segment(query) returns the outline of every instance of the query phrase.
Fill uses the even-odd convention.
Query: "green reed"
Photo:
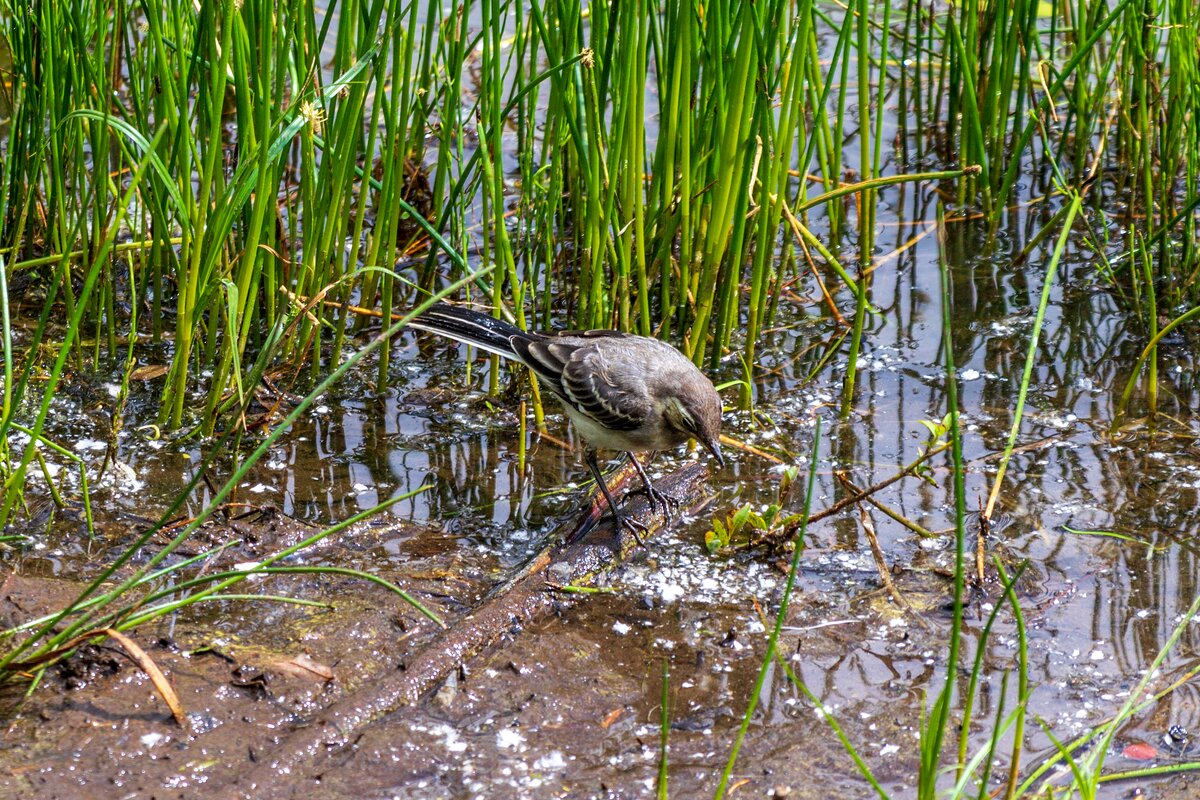
[[[441,4],[387,0],[339,0],[322,13],[300,0],[150,4],[111,0],[0,2],[0,31],[13,53],[9,122],[3,140],[0,252],[8,275],[37,270],[49,288],[40,321],[17,359],[6,345],[5,435],[37,369],[38,346],[48,338],[64,339],[63,358],[75,368],[114,358],[124,336],[171,344],[159,421],[210,433],[240,404],[256,376],[277,368],[309,385],[341,357],[347,337],[370,324],[344,310],[352,303],[388,317],[470,269],[495,264],[495,278],[475,278],[469,291],[518,323],[618,327],[669,338],[710,369],[735,351],[752,369],[784,283],[804,280],[809,256],[849,315],[843,409],[855,401],[856,365],[872,310],[870,276],[877,196],[891,183],[916,177],[885,158],[884,106],[899,86],[900,153],[959,167],[952,189],[957,202],[984,210],[994,230],[1018,201],[1015,184],[1031,167],[1050,162],[1061,185],[1082,193],[1096,180],[1146,214],[1129,222],[1111,277],[1138,304],[1152,340],[1160,307],[1179,319],[1198,300],[1195,226],[1200,158],[1197,40],[1200,12],[1183,0],[1065,1],[1047,5],[976,0],[944,8],[909,3],[902,12],[860,0],[843,8],[802,0],[700,5],[682,0],[587,5],[574,0]],[[6,476],[7,508],[16,504],[28,458]],[[283,340],[270,333],[301,306],[307,310]],[[386,347],[376,361],[378,386],[389,379]],[[51,368],[50,398],[62,373]],[[739,403],[754,401],[747,381]]]
[[[926,131],[915,135],[918,158],[929,145],[945,158],[980,167],[980,175],[957,183],[958,202],[978,205],[989,217],[994,231],[1019,199],[1013,188],[1031,168],[1048,156],[1061,164],[1067,185],[1079,192],[1098,177],[1127,204],[1146,213],[1128,220],[1125,257],[1132,268],[1138,237],[1154,237],[1163,226],[1171,227],[1170,237],[1158,239],[1153,279],[1176,287],[1174,302],[1193,305],[1200,297],[1194,281],[1198,266],[1193,212],[1180,215],[1197,197],[1200,162],[1200,95],[1195,88],[1200,59],[1195,48],[1200,16],[1193,3],[1141,0],[1056,2],[1052,4],[971,0],[946,11],[907,10],[902,29],[904,107]],[[1142,284],[1144,275],[1131,268],[1124,278],[1125,284]]]
[[[1194,232],[1174,215],[1196,191],[1196,10],[1186,2],[1057,3],[1039,18],[1037,4],[972,1],[942,12],[908,4],[903,16],[860,0],[841,14],[806,0],[721,4],[702,10],[681,0],[588,7],[564,0],[534,2],[527,17],[507,1],[442,7],[389,0],[342,0],[320,16],[300,2],[169,4],[159,13],[113,0],[8,6],[4,31],[18,66],[8,153],[2,250],[17,271],[44,246],[63,253],[98,244],[115,205],[119,163],[93,164],[91,154],[130,148],[130,137],[100,120],[65,126],[66,115],[83,108],[99,111],[148,136],[158,122],[167,124],[165,170],[139,196],[138,226],[151,244],[141,298],[175,304],[172,369],[163,398],[163,420],[178,427],[197,367],[215,370],[204,415],[210,422],[239,365],[288,300],[279,287],[306,298],[326,290],[388,313],[412,299],[383,273],[358,273],[360,266],[390,266],[409,257],[411,227],[402,224],[416,163],[431,162],[432,217],[458,248],[471,249],[470,220],[482,211],[481,256],[505,261],[502,301],[516,313],[536,297],[544,322],[557,301],[577,325],[609,325],[672,335],[701,363],[757,340],[779,263],[787,263],[797,244],[781,233],[778,207],[807,197],[806,173],[817,171],[826,190],[841,186],[851,107],[856,107],[857,174],[869,181],[884,170],[880,110],[897,82],[904,98],[899,117],[945,133],[935,147],[980,172],[957,182],[957,196],[1000,219],[1022,166],[1039,151],[1058,153],[1076,185],[1095,173],[1098,146],[1131,167],[1121,180],[1148,209],[1145,236],[1174,219],[1180,243],[1162,247],[1158,266],[1186,276],[1196,272]],[[315,320],[306,321],[280,356],[320,365],[326,340],[343,341],[346,314],[317,307]],[[120,332],[108,266],[86,315],[111,348]],[[517,124],[521,204],[509,214],[504,126]],[[874,191],[857,201],[859,259],[872,251]],[[477,51],[482,84],[464,109],[464,70]],[[77,300],[68,279],[78,262],[59,266],[67,315]],[[845,211],[827,209],[835,254]],[[833,29],[833,56],[823,60],[817,33]],[[419,281],[429,289],[437,272],[429,260]],[[154,313],[146,327],[158,336],[163,315]],[[1130,113],[1105,112],[1115,97]],[[865,294],[851,291],[859,318]],[[378,170],[376,195],[364,177]],[[915,134],[919,158],[928,136]],[[476,132],[480,148],[463,145]]]
[[[963,646],[964,603],[967,568],[965,556],[967,544],[965,471],[962,453],[962,437],[956,368],[953,343],[953,319],[950,304],[952,282],[948,262],[943,256],[940,260],[942,299],[941,305],[946,413],[946,434],[950,443],[951,482],[954,512],[954,559],[953,608],[946,655],[945,678],[942,688],[934,697],[933,704],[920,734],[920,769],[917,782],[917,796],[923,800],[933,800],[937,795],[937,784],[943,752],[942,744],[952,728],[952,707],[956,699],[960,652]],[[938,206],[939,225],[944,224],[944,211]]]
[[[767,652],[760,667],[737,734],[730,749],[730,753],[714,794],[716,800],[726,797],[734,767],[742,744],[753,720],[758,701],[762,695],[768,672],[777,658],[793,681],[795,677],[778,648],[779,642],[788,608],[795,586],[801,560],[805,551],[808,526],[817,479],[821,438],[821,421],[818,416],[814,430],[810,461],[810,468],[796,533],[791,543],[793,548],[792,557],[779,608],[767,642]],[[857,762],[869,776],[869,770],[861,761]]]
[[[129,255],[138,301],[152,305],[139,334],[171,338],[171,361],[159,416],[172,427],[198,422],[207,433],[230,407],[284,306],[324,297],[270,359],[312,379],[364,322],[341,310],[351,302],[390,315],[465,266],[426,244],[434,231],[481,263],[498,262],[500,279],[474,285],[512,318],[658,332],[710,367],[737,348],[751,365],[782,281],[796,278],[797,255],[811,246],[783,221],[811,197],[807,174],[817,172],[825,194],[842,188],[853,136],[862,188],[852,210],[829,203],[817,223],[828,230],[824,268],[832,269],[854,308],[844,399],[853,402],[856,358],[870,310],[869,272],[877,181],[903,177],[883,160],[882,109],[894,84],[924,132],[913,132],[919,156],[931,130],[946,134],[930,144],[973,172],[955,182],[959,201],[978,204],[997,222],[1010,203],[1019,168],[1038,152],[1056,153],[1076,187],[1096,171],[1097,146],[1130,158],[1126,184],[1152,212],[1143,233],[1158,242],[1156,268],[1194,276],[1197,253],[1183,202],[1196,191],[1194,12],[1186,3],[1061,3],[1046,21],[1031,3],[970,2],[945,12],[910,4],[903,15],[860,1],[840,12],[806,0],[721,4],[703,9],[682,0],[587,7],[570,0],[539,0],[525,9],[497,0],[450,7],[397,0],[341,0],[321,16],[300,0],[149,7],[110,0],[7,5],[2,27],[16,64],[0,246],[12,270],[34,269],[46,250],[62,254],[49,270],[68,319],[79,302],[95,335],[91,361],[110,355],[129,320],[118,312],[117,269],[102,263],[96,296],[78,297],[76,282],[112,220],[122,186],[152,133],[163,126],[163,145],[136,197],[128,232],[150,252]],[[856,276],[839,264],[848,222],[855,224]],[[1134,98],[1130,113],[1103,114],[1112,98]],[[200,408],[192,401],[202,369],[212,371]],[[415,215],[410,202],[424,191],[424,162],[431,202]],[[1176,302],[1195,292],[1193,281],[1177,281]],[[479,86],[463,81],[477,53]],[[379,385],[387,382],[388,352],[378,363]],[[402,282],[375,268],[400,265]],[[173,312],[174,332],[164,331],[165,306]],[[1155,236],[1168,223],[1181,238]]]

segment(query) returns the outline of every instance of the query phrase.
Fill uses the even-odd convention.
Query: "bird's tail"
[[[512,337],[527,335],[517,327],[503,320],[465,308],[438,303],[409,322],[410,327],[434,333],[509,358],[519,359],[511,344]]]

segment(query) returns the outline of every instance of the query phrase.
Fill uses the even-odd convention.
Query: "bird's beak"
[[[719,440],[713,439],[714,440],[702,442],[704,445],[714,457],[719,467],[725,467],[725,461],[719,446]]]

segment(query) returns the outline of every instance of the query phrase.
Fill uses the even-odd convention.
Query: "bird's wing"
[[[651,403],[640,381],[632,385],[615,372],[622,369],[620,364],[611,362],[605,358],[606,347],[596,344],[589,344],[574,350],[563,371],[563,389],[576,406],[594,418],[606,428],[619,431],[631,431],[642,427],[653,411]]]
[[[522,359],[537,375],[541,381],[564,400],[592,417],[606,428],[618,431],[630,431],[640,428],[652,412],[651,402],[638,385],[622,388],[619,381],[614,380],[612,366],[605,357],[604,340],[624,336],[607,332],[572,333],[533,341],[514,341],[514,345]]]
[[[565,400],[567,396],[563,383],[563,373],[568,363],[580,349],[588,346],[591,340],[597,340],[626,337],[627,334],[609,330],[569,331],[564,330],[546,334],[527,334],[512,339],[511,344],[518,359],[533,371],[541,382],[557,395]]]
[[[562,374],[571,352],[554,339],[519,338],[512,341],[513,347],[519,358],[538,378],[540,382],[557,395],[565,398]]]

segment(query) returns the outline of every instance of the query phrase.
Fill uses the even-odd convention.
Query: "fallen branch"
[[[586,526],[576,522],[569,531],[566,526],[546,547],[527,562],[512,579],[492,590],[476,609],[441,632],[401,669],[392,670],[327,708],[311,724],[285,735],[272,752],[259,755],[258,764],[235,780],[230,793],[256,798],[269,797],[277,775],[314,770],[314,758],[352,742],[364,727],[389,714],[419,701],[458,667],[517,628],[523,628],[553,612],[565,595],[550,588],[554,585],[589,585],[621,563],[623,555],[638,545],[628,531],[615,532],[607,521],[591,536],[562,546],[558,543]],[[667,493],[684,498],[683,508],[696,508],[705,501],[704,481],[709,472],[703,464],[693,464],[656,481]],[[645,539],[664,523],[661,514],[641,496],[625,502],[622,512],[646,526]],[[595,504],[583,518],[594,516]]]

